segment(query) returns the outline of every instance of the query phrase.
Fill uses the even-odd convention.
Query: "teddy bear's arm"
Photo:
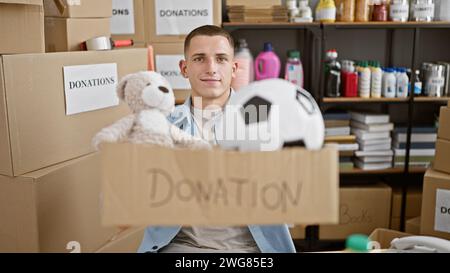
[[[211,145],[206,141],[200,138],[191,135],[183,131],[177,127],[171,124],[170,127],[170,134],[175,144],[175,145],[183,147],[199,149],[210,149]]]
[[[109,126],[104,128],[99,132],[95,135],[92,141],[92,145],[97,151],[100,143],[105,142],[117,142],[127,137],[127,136],[132,128],[135,119],[135,115],[131,114],[117,121],[113,124]]]

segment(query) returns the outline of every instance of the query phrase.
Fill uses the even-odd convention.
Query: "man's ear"
[[[232,78],[235,78],[236,74],[239,64],[237,62],[233,61],[232,70]]]
[[[188,78],[187,73],[187,68],[186,61],[184,60],[180,60],[179,65],[180,71],[182,75],[184,78]]]

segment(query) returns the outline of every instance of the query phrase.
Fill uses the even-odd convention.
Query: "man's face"
[[[204,98],[213,99],[218,98],[230,90],[231,80],[235,77],[235,73],[237,66],[233,60],[234,54],[234,50],[231,46],[226,38],[222,36],[206,36],[200,35],[191,39],[189,47],[185,53],[186,60],[180,61],[180,68],[184,77],[189,79],[194,95],[200,96]]]

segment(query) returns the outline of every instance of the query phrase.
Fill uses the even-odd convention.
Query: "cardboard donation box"
[[[135,226],[154,225],[236,225],[289,223],[306,224],[333,224],[338,222],[339,211],[338,202],[339,193],[338,168],[338,154],[335,147],[327,147],[319,151],[309,151],[302,148],[294,148],[271,152],[244,152],[226,151],[218,149],[205,150],[172,149],[160,147],[123,143],[123,144],[102,144],[101,154],[102,158],[103,221],[103,225],[131,225]]]
[[[41,53],[45,51],[44,38],[44,13],[42,0],[0,0],[0,35],[1,39],[0,46],[0,54],[37,53]]]
[[[143,6],[145,0],[113,0],[113,9],[111,21],[111,32],[113,40],[119,40],[132,39],[136,43],[145,43],[144,20],[144,10]]]
[[[46,17],[53,17],[76,18],[103,18],[112,16],[112,0],[44,0],[44,8]]]
[[[16,176],[88,154],[94,151],[91,145],[92,138],[102,128],[129,114],[128,105],[119,101],[116,92],[117,82],[125,75],[147,69],[147,49],[129,49],[128,50],[97,52],[77,52],[13,55],[0,56],[0,152],[0,174],[12,176]]]
[[[215,25],[220,26],[222,23],[222,1],[218,0],[198,0],[194,1],[176,0],[144,0],[144,19],[147,43],[176,43],[183,42],[188,33],[194,29],[203,25]]]

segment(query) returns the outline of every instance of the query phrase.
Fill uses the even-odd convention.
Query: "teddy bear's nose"
[[[159,86],[158,89],[164,93],[169,93],[169,91],[166,87],[162,86]]]

